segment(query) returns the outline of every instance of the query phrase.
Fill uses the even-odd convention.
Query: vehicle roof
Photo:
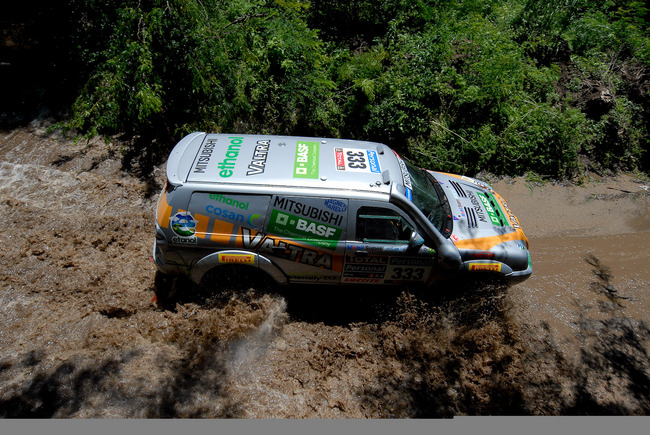
[[[247,185],[278,186],[348,190],[390,193],[390,182],[404,185],[401,159],[386,145],[373,142],[326,138],[248,134],[211,134],[195,132],[182,139],[171,152],[167,165],[167,178],[171,184],[201,183],[223,183]]]

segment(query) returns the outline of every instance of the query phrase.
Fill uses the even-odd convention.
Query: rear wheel
[[[155,277],[154,286],[155,295],[154,299],[157,305],[162,308],[170,308],[173,304],[174,297],[176,294],[180,277],[163,273],[157,270]]]
[[[218,266],[210,270],[203,278],[200,286],[220,293],[230,291],[241,292],[249,289],[253,289],[261,291],[266,291],[276,284],[272,277],[258,268],[249,266],[235,265],[226,265],[222,266]]]

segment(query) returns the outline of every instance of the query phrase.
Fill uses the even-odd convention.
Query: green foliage
[[[625,97],[620,97],[613,108],[599,120],[593,123],[594,140],[584,146],[585,151],[589,153],[598,167],[605,169],[623,169],[636,167],[641,157],[648,149],[648,124],[638,115],[640,108]]]
[[[315,31],[308,28],[303,18],[307,3],[292,1],[222,1],[177,0],[142,2],[123,0],[114,17],[101,16],[115,23],[107,44],[97,57],[97,64],[72,109],[73,115],[64,128],[83,131],[89,135],[125,133],[132,135],[156,134],[155,130],[176,136],[198,129],[210,130],[295,132],[301,130],[336,134],[333,120],[337,115],[337,108],[332,99],[331,91],[335,86],[327,74],[328,56]],[[88,0],[84,5],[92,8],[93,2]]]
[[[117,11],[118,20],[107,50],[105,59],[90,78],[82,93],[82,97],[78,98],[73,107],[75,116],[67,127],[85,131],[90,135],[96,135],[103,131],[123,131],[132,132],[143,127],[162,111],[163,103],[163,90],[159,79],[154,73],[153,68],[154,54],[151,49],[153,36],[160,31],[161,19],[161,10],[155,9],[144,13],[131,7],[124,7]]]
[[[629,0],[594,2],[583,0],[475,0],[459,2],[448,0],[390,0],[385,2],[320,0],[135,0],[68,0],[78,24],[70,34],[71,45],[77,47],[73,54],[84,66],[77,72],[85,79],[67,121],[59,126],[90,136],[120,134],[145,137],[168,147],[182,135],[192,130],[277,133],[334,136],[383,141],[422,165],[441,170],[474,174],[485,170],[498,174],[536,173],[553,178],[570,178],[581,171],[580,156],[593,160],[595,169],[639,169],[647,172],[648,120],[650,113],[650,62],[649,13],[645,3]]]

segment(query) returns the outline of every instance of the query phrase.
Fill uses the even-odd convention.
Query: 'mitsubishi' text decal
[[[209,164],[212,159],[214,150],[218,140],[211,139],[204,142],[201,147],[195,159],[195,163],[193,168],[192,173],[197,174],[205,174]]]
[[[482,222],[487,222],[487,219],[485,215],[484,209],[481,205],[481,203],[477,198],[472,192],[468,192],[467,195],[471,202],[475,211],[479,221]]]
[[[308,204],[298,200],[285,197],[278,197],[273,198],[273,207],[280,209],[315,220],[337,227],[342,226],[344,215],[342,212],[347,209],[347,204],[340,200],[336,211],[330,206],[328,210],[323,209],[313,203]]]

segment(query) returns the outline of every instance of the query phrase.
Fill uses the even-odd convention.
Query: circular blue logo
[[[188,237],[194,235],[196,231],[196,224],[197,222],[190,213],[183,212],[179,212],[170,218],[170,224],[173,231],[177,234],[184,237]]]

